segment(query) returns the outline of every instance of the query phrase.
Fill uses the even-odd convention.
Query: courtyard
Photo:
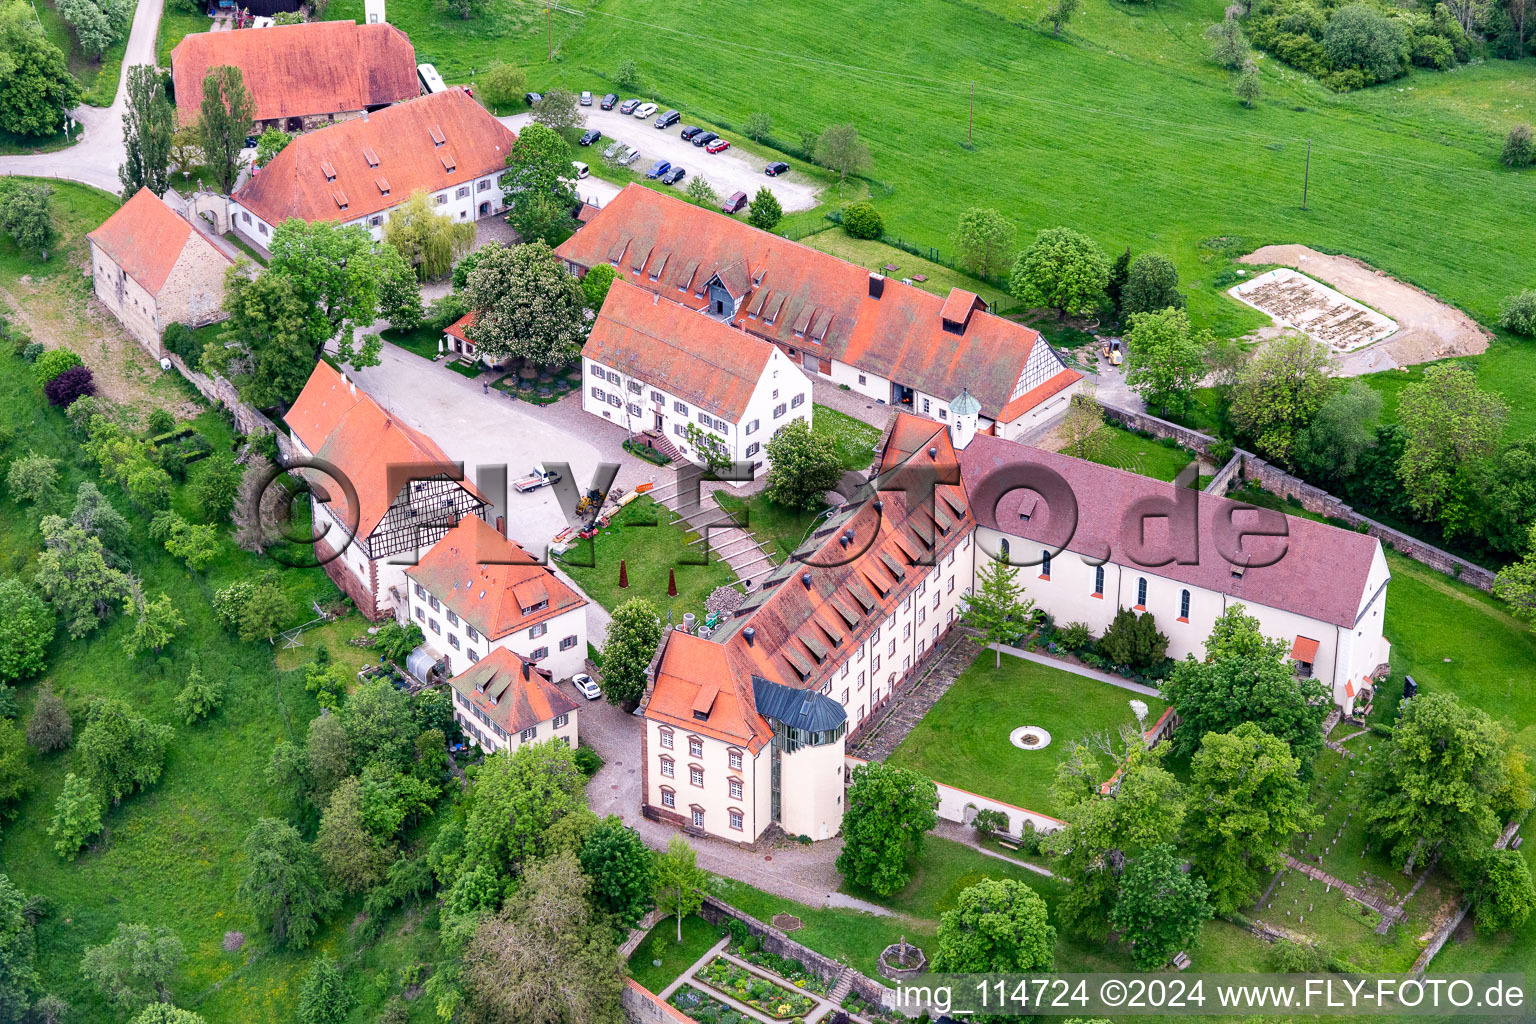
[[[1128,702],[1136,699],[1148,705],[1145,727],[1150,728],[1167,706],[1160,699],[1066,671],[1005,654],[1000,668],[994,668],[994,653],[986,650],[962,674],[888,759],[890,763],[920,771],[933,780],[1049,815],[1059,815],[1060,809],[1050,792],[1058,762],[1070,754],[1073,744],[1098,734],[1116,735],[1121,726],[1137,724]],[[1049,732],[1049,744],[1026,750],[1010,743],[1010,733],[1023,726],[1033,726]]]

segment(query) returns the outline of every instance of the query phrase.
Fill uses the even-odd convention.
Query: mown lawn
[[[439,345],[443,337],[443,332],[439,329],[423,326],[407,331],[394,328],[386,328],[381,333],[382,340],[428,360],[433,360],[439,355]]]
[[[828,407],[817,404],[813,406],[812,429],[813,433],[830,437],[833,441],[844,469],[856,471],[867,470],[874,460],[874,448],[881,438],[881,429]]]
[[[1049,793],[1058,762],[1070,754],[1072,744],[1096,732],[1115,734],[1121,725],[1136,723],[1127,701],[1135,699],[1148,704],[1147,728],[1151,726],[1167,705],[1158,699],[1005,654],[1000,668],[995,668],[995,653],[985,652],[965,671],[887,761],[916,770],[940,782],[1054,816],[1061,811]],[[1052,734],[1049,747],[1024,751],[1010,743],[1011,730],[1026,725],[1039,726]]]
[[[681,926],[682,942],[678,943],[678,923],[675,916],[664,917],[654,926],[629,958],[628,963],[631,976],[649,991],[658,994],[703,955],[721,939],[720,931],[699,916],[691,914],[683,918]],[[662,950],[660,967],[653,964],[658,941]]]
[[[157,64],[168,69],[171,65],[171,52],[186,35],[209,31],[212,24],[211,18],[201,13],[194,14],[172,9],[169,5],[162,11],[157,38]]]
[[[1173,442],[1144,437],[1112,424],[1105,423],[1091,439],[1098,445],[1091,457],[1091,461],[1165,481],[1172,481],[1193,459],[1192,453]]]
[[[1005,310],[1017,305],[1017,301],[1006,293],[961,272],[912,254],[880,241],[853,238],[838,226],[799,240],[804,244],[877,272],[884,273],[886,264],[895,264],[899,269],[889,275],[899,280],[923,274],[928,280],[914,283],[918,287],[946,297],[953,287],[975,292],[987,302]]]
[[[682,623],[684,614],[691,611],[703,619],[705,598],[717,587],[730,584],[736,576],[727,564],[711,554],[708,564],[691,564],[702,560],[702,546],[687,543],[696,537],[673,512],[643,496],[621,509],[593,539],[580,541],[559,560],[561,565],[587,594],[610,611],[632,597],[646,597],[659,611],[670,611],[672,622]],[[678,596],[670,599],[667,594],[669,571],[674,572]],[[621,562],[627,576],[628,588],[619,587]]]
[[[763,545],[776,562],[781,562],[794,552],[825,511],[825,506],[815,510],[791,509],[773,502],[760,492],[744,499],[721,489],[714,492],[716,502]]]
[[[128,13],[122,37],[110,46],[100,58],[86,55],[80,48],[73,29],[58,11],[53,0],[38,0],[34,6],[45,36],[64,53],[71,73],[81,85],[83,103],[99,107],[110,107],[115,98],[128,36],[131,26],[136,0],[128,4]]]

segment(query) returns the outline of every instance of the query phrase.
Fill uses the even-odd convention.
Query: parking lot
[[[681,129],[691,123],[685,110],[681,122],[663,130],[654,129],[655,116],[642,120],[619,113],[618,108],[604,112],[598,105],[599,95],[591,107],[581,108],[588,127],[600,130],[605,138],[593,146],[579,149],[577,158],[595,167],[601,165],[603,151],[615,140],[639,149],[641,155],[628,169],[641,174],[659,158],[686,169],[688,175],[674,187],[683,191],[694,176],[703,176],[722,199],[739,190],[750,196],[766,184],[787,213],[816,206],[817,185],[796,172],[769,178],[762,172],[768,160],[741,151],[734,147],[718,154],[710,154],[680,137]],[[531,120],[531,112],[500,118],[514,132]]]

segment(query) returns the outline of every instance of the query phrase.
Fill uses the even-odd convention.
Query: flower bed
[[[795,986],[824,996],[828,990],[827,983],[818,975],[807,971],[802,961],[759,950],[748,952],[741,944],[729,951],[737,958],[758,966],[782,978]]]
[[[729,1006],[699,990],[685,984],[680,986],[669,999],[670,1004],[690,1018],[703,1024],[758,1024],[755,1020],[746,1014]]]
[[[774,1018],[783,1019],[804,1015],[816,1007],[815,1001],[810,997],[787,989],[761,978],[721,957],[717,956],[713,961],[695,973],[695,977],[717,990]]]

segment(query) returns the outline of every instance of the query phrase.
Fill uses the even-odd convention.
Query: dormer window
[[[321,168],[323,174],[327,182],[334,182],[337,177],[337,172],[335,166],[328,161],[322,161]]]
[[[381,176],[376,179],[376,184],[381,194],[386,195],[390,195],[390,185],[386,178]]]
[[[434,125],[428,130],[435,147],[440,147],[446,144],[446,138],[440,127]]]
[[[377,168],[379,165],[379,158],[376,152],[370,147],[364,147],[363,152],[364,157],[367,164],[370,168]]]

